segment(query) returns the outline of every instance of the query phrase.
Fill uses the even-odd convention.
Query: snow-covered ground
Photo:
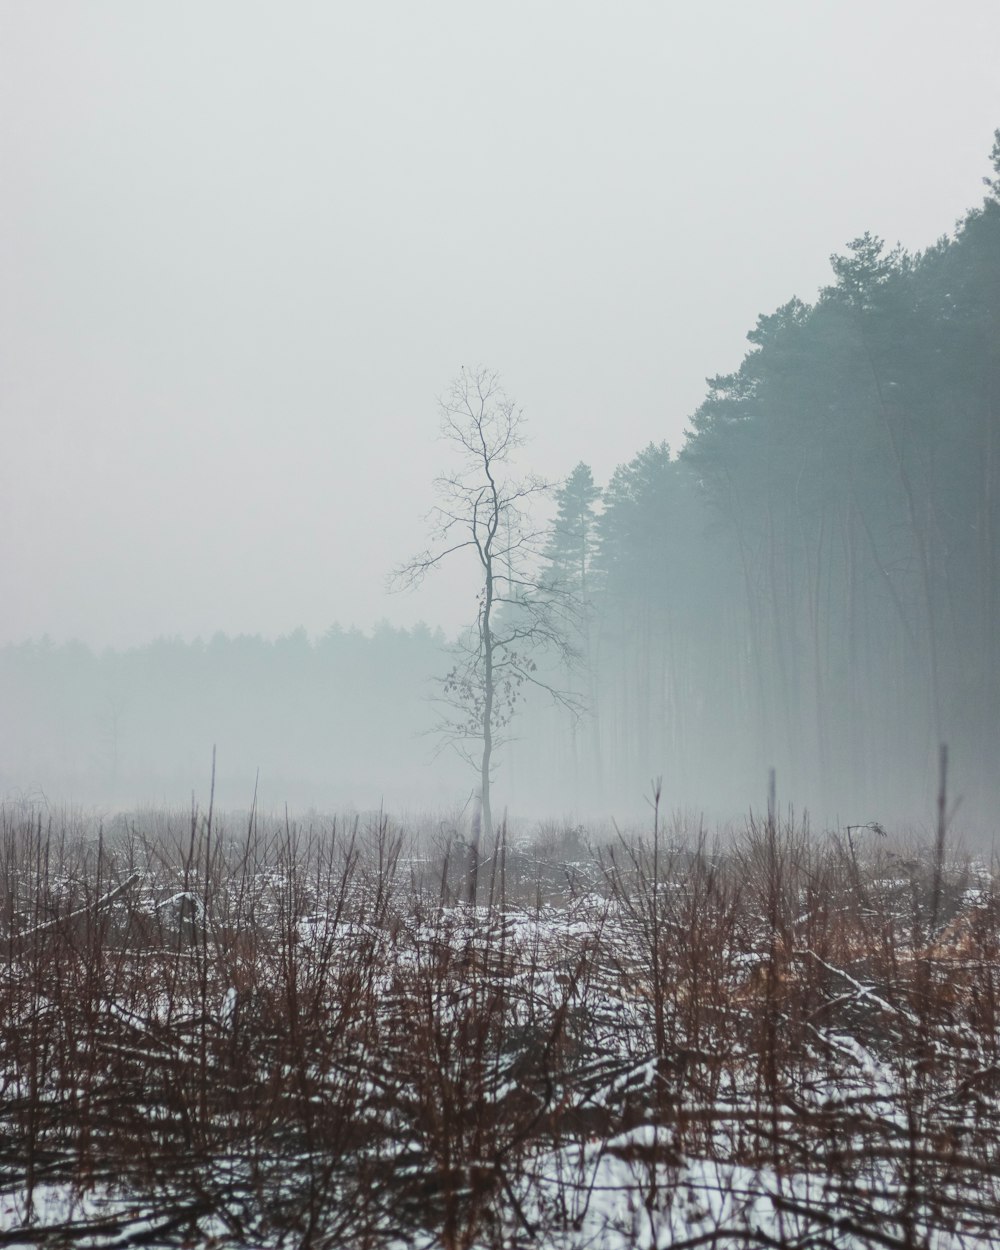
[[[570,863],[522,849],[480,865],[478,906],[463,905],[464,867],[447,847],[420,856],[383,820],[366,829],[252,829],[235,836],[195,819],[183,837],[146,836],[135,823],[108,837],[79,829],[60,839],[35,822],[5,824],[0,877],[0,1245],[287,1247],[671,1247],[968,1247],[1000,1244],[1000,916],[995,878],[983,865],[901,861],[888,850],[862,863],[832,840],[808,845],[795,830],[756,830],[724,850],[630,841]]]

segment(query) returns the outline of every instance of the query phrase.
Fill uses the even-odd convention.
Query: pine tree
[[[550,540],[545,553],[551,567],[551,577],[555,584],[568,589],[585,601],[588,593],[592,560],[595,548],[596,518],[594,507],[601,496],[601,490],[595,485],[590,467],[581,461],[555,495],[558,509]]]

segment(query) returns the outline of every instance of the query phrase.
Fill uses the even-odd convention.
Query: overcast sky
[[[1000,125],[1000,5],[991,0],[770,0],[670,3],[371,3],[0,0],[0,510],[1,642],[45,634],[103,645],[226,632],[265,633],[423,619],[451,628],[470,617],[469,582],[446,576],[411,598],[385,594],[386,571],[424,544],[422,521],[443,456],[435,400],[463,363],[496,367],[530,424],[529,467],[556,479],[585,459],[600,483],[651,439],[678,445],[708,376],[737,367],[755,318],[797,294],[808,301],[829,278],[828,256],[866,228],[916,250],[952,229],[962,211],[981,201],[993,130]]]

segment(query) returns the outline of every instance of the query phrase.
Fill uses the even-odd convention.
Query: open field
[[[993,1244],[1000,1218],[1000,908],[996,865],[855,830],[849,836],[811,833],[795,822],[753,818],[724,842],[657,818],[643,834],[590,838],[585,829],[546,828],[516,842],[500,835],[479,867],[477,905],[466,902],[468,851],[458,829],[398,827],[386,817],[304,822],[149,812],[97,823],[20,806],[1,810],[0,853],[0,1245],[78,1246],[360,1247],[969,1247]]]

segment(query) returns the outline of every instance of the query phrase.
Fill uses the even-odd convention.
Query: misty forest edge
[[[650,777],[664,774],[671,802],[732,813],[776,766],[784,793],[830,817],[840,809],[919,820],[932,800],[938,743],[949,742],[966,816],[985,827],[996,804],[996,745],[1000,738],[1000,344],[1000,131],[986,197],[948,236],[915,256],[865,233],[831,260],[834,280],[811,306],[795,298],[758,322],[740,368],[712,379],[678,456],[663,443],[644,448],[600,490],[581,461],[556,493],[556,521],[544,531],[529,505],[545,484],[525,478],[492,519],[507,526],[486,584],[507,593],[491,607],[519,647],[504,645],[509,680],[473,718],[472,738],[499,737],[513,720],[517,727],[500,758],[499,786],[515,810],[608,810],[647,791]],[[80,644],[25,643],[0,649],[0,678],[9,710],[2,735],[3,790],[87,800],[180,797],[204,771],[214,743],[230,766],[230,801],[243,803],[258,764],[277,802],[372,802],[375,795],[418,806],[434,803],[416,735],[438,730],[468,756],[469,733],[427,700],[427,678],[468,712],[483,688],[482,596],[469,632],[441,652],[441,633],[379,626],[370,637],[334,628],[311,644],[302,632],[274,641],[217,636],[208,645],[166,640],[97,656]],[[458,379],[490,379],[520,438],[521,414],[493,374],[480,368]],[[475,758],[480,788],[499,762],[488,744]],[[440,773],[458,794],[464,779],[440,763]],[[526,615],[543,613],[521,638]]]

